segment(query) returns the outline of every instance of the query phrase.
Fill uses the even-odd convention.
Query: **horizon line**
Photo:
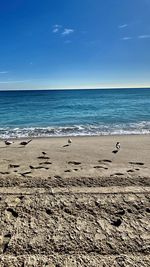
[[[61,87],[55,88],[57,87],[51,88],[33,88],[29,89],[25,88],[19,89],[15,88],[17,89],[0,89],[0,91],[39,91],[44,90],[42,91],[58,90],[99,90],[116,89],[150,89],[150,86],[127,86],[121,87],[123,86],[118,86],[114,87],[115,86],[111,87]]]

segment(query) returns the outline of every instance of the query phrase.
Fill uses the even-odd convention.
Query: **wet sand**
[[[150,145],[150,135],[135,136],[111,136],[89,137],[72,137],[72,142],[69,146],[66,138],[49,138],[35,139],[26,146],[19,145],[20,140],[15,140],[14,144],[7,146],[0,140],[0,210],[1,214],[0,227],[0,266],[68,266],[72,267],[83,266],[150,266],[150,260]],[[120,151],[116,151],[115,144],[119,141],[121,145]]]

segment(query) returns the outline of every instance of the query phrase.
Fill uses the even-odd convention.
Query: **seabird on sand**
[[[72,141],[69,137],[68,142],[69,145],[70,143],[71,145]]]
[[[10,145],[15,142],[12,141],[6,140],[4,141],[6,145]]]
[[[116,145],[116,147],[119,151],[120,147],[120,142],[117,142]]]
[[[27,141],[23,141],[19,144],[25,146],[26,145],[30,142],[32,141],[32,139]]]
[[[63,146],[63,147],[67,147],[72,143],[72,139],[69,138],[68,141],[68,143],[64,145]]]

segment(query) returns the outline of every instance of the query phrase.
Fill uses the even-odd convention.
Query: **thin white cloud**
[[[63,36],[67,36],[73,33],[74,31],[74,29],[70,28],[64,28],[63,25],[56,24],[52,26],[52,33],[55,33],[53,34],[57,33]]]
[[[121,24],[123,25],[119,25],[118,28],[122,29],[127,27],[129,25],[127,24]]]
[[[63,32],[62,33],[63,36],[65,36],[70,34],[74,32],[74,29],[65,28]]]
[[[52,26],[53,30],[51,31],[54,33],[58,33],[62,27],[62,25],[60,25],[56,24]]]
[[[54,28],[52,32],[55,33],[59,32],[59,29],[58,28]]]
[[[120,39],[126,41],[128,40],[135,39],[137,38],[138,39],[150,39],[150,35],[146,34],[148,35],[143,35],[135,36],[135,38],[129,36],[127,36]]]
[[[61,28],[62,26],[63,25],[56,24],[52,26],[54,27],[52,28]]]
[[[18,83],[23,83],[29,81],[27,80],[24,80],[20,81],[0,81],[0,84],[5,84]]]
[[[120,39],[123,40],[125,40],[123,41],[134,39],[131,37],[124,37]]]
[[[0,71],[0,74],[7,74],[9,72],[7,71]]]
[[[139,35],[138,38],[141,39],[146,39],[150,38],[150,35]]]

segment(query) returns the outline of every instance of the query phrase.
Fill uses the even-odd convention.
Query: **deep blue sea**
[[[27,91],[0,91],[0,138],[6,138],[27,137],[31,136],[36,137],[59,136],[109,135],[116,134],[150,134],[150,89],[118,89],[96,90],[90,89],[92,90],[49,90]]]

